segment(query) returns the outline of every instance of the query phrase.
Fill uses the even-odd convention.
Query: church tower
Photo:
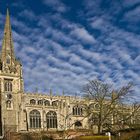
[[[18,59],[17,61],[14,51],[14,48],[12,36],[11,26],[10,21],[10,17],[8,9],[7,8],[6,23],[5,21],[4,34],[2,43],[2,47],[0,57],[0,93],[1,97],[0,104],[1,109],[0,124],[2,128],[4,128],[3,132],[4,131],[17,131],[18,129],[17,127],[19,123],[19,114],[21,99],[21,95],[23,92],[24,87],[23,86],[22,67],[21,63]]]

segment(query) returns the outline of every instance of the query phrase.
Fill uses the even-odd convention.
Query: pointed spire
[[[62,94],[62,96],[65,96],[65,93],[63,89]]]
[[[52,89],[50,89],[50,96],[52,96]]]
[[[10,64],[12,64],[11,62],[15,60],[14,50],[12,36],[11,26],[10,21],[10,17],[8,7],[7,9],[6,20],[4,30],[4,34],[2,46],[1,58],[2,62],[5,62],[6,64],[8,58]]]

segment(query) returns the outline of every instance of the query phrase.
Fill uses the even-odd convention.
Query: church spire
[[[2,46],[1,57],[1,61],[7,63],[12,64],[12,63],[15,59],[14,50],[12,36],[12,34],[10,20],[9,10],[7,8],[6,22],[5,21],[4,34]]]

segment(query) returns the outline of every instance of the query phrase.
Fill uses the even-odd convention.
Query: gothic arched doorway
[[[75,128],[82,128],[82,123],[80,121],[76,121],[75,124]]]

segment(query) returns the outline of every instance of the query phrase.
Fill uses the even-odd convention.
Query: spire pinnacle
[[[52,96],[52,89],[50,89],[50,96]]]
[[[7,7],[7,10],[6,15],[9,16],[9,9]]]
[[[1,58],[2,62],[6,62],[7,58],[10,60],[10,65],[12,61],[14,61],[15,58],[14,53],[13,43],[12,36],[11,26],[10,21],[10,17],[8,8],[7,7],[6,20],[4,30],[4,34],[2,46]]]

